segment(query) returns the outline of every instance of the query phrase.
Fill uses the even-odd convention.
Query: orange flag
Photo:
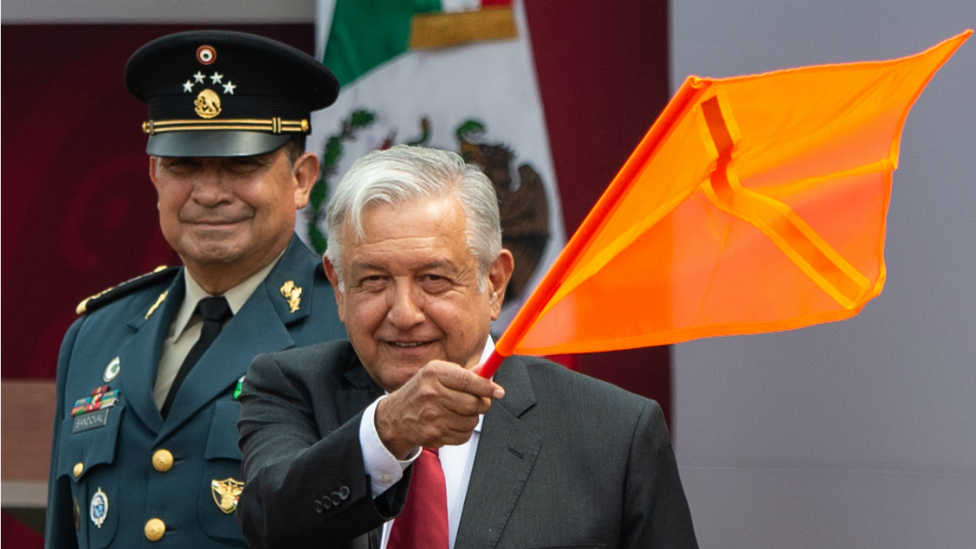
[[[937,70],[971,34],[971,29],[918,54],[895,60],[805,67],[757,75],[718,79],[689,77],[645,136],[496,345],[495,354],[481,370],[482,375],[491,376],[504,356],[593,352],[674,343],[702,337],[770,332],[849,318],[881,292],[885,280],[884,249],[885,221],[893,171],[897,166],[900,134],[910,107]]]

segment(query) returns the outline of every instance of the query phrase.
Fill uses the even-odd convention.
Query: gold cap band
[[[267,119],[236,119],[214,120],[195,120],[191,119],[158,121],[150,120],[143,123],[142,128],[143,132],[148,135],[154,135],[159,133],[179,131],[198,131],[202,130],[217,131],[257,131],[277,134],[284,133],[308,133],[310,129],[309,121],[305,119],[299,120],[283,120],[278,117]]]

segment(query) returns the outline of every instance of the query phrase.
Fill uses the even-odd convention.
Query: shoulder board
[[[175,274],[179,267],[168,267],[164,265],[158,267],[151,272],[128,280],[93,295],[81,301],[76,308],[76,314],[81,315],[94,311],[118,299],[155,283],[162,279]]]

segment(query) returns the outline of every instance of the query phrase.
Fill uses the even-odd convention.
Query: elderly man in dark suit
[[[237,402],[244,373],[256,354],[345,337],[332,292],[319,259],[293,235],[297,209],[305,205],[318,174],[318,158],[303,151],[310,112],[333,103],[339,88],[333,75],[312,57],[282,44],[243,32],[195,31],[162,37],[137,50],[126,67],[126,85],[137,98],[148,103],[149,116],[142,129],[148,136],[149,174],[157,192],[161,232],[183,261],[183,267],[165,269],[120,285],[80,304],[80,317],[64,338],[57,371],[57,406],[50,473],[46,541],[49,548],[162,547],[197,548],[245,546],[233,515],[242,485],[236,425],[241,405]]]
[[[325,264],[350,341],[329,343],[256,357],[244,384],[240,427],[246,483],[236,516],[251,547],[467,548],[478,547],[697,547],[692,524],[661,410],[656,403],[541,359],[515,356],[505,361],[492,381],[476,375],[477,367],[491,351],[490,324],[497,317],[513,267],[512,255],[502,248],[497,202],[489,179],[450,152],[398,146],[360,159],[339,183],[328,209],[329,243]]]

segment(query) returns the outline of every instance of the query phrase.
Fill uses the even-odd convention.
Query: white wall
[[[895,172],[888,222],[886,249],[888,276],[885,291],[852,320],[776,334],[704,340],[675,346],[675,431],[678,460],[703,548],[976,548],[976,282],[972,274],[976,259],[976,41],[971,38],[935,77],[914,107],[904,128],[899,169]],[[893,58],[913,54],[976,24],[976,3],[972,0],[831,1],[755,0],[672,0],[672,84],[675,88],[689,74],[720,77],[819,63]]]

